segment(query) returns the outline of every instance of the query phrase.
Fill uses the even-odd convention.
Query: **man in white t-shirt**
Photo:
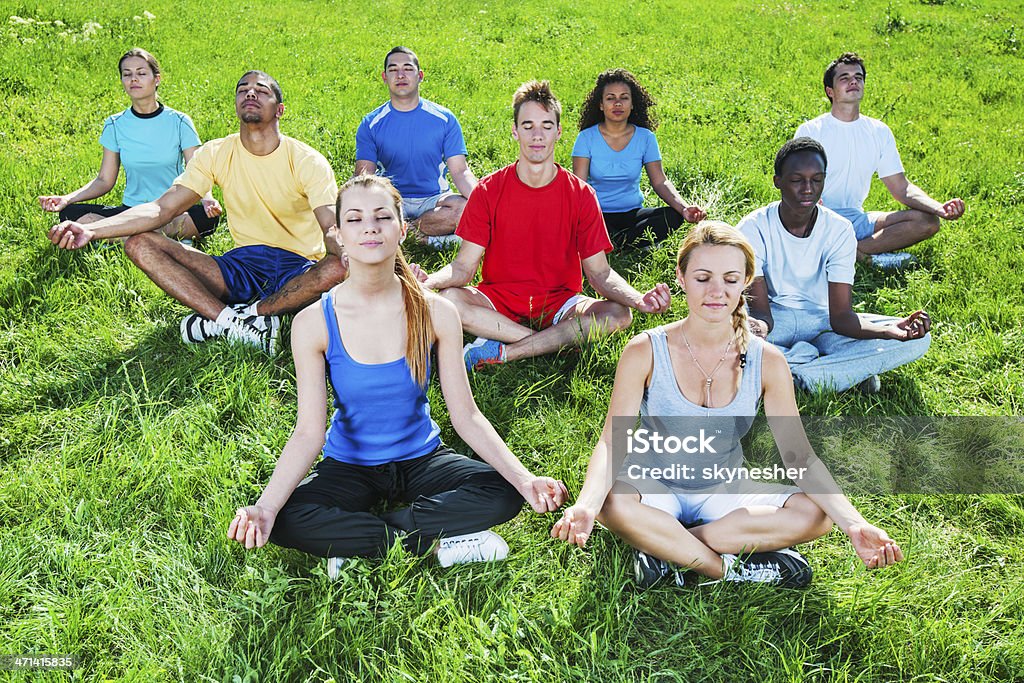
[[[964,214],[964,202],[957,197],[941,204],[907,179],[890,129],[880,121],[860,114],[859,107],[863,96],[866,72],[863,61],[856,53],[845,53],[828,65],[823,78],[825,92],[831,103],[831,110],[801,125],[793,137],[810,137],[820,142],[826,151],[830,168],[822,197],[824,205],[852,221],[856,234],[858,255],[884,268],[896,268],[910,262],[910,255],[889,253],[927,239],[938,232],[941,219],[956,220]],[[863,204],[869,193],[871,178],[876,172],[895,200],[909,208],[893,212],[864,212]]]
[[[773,183],[780,191],[782,199],[747,215],[737,226],[755,250],[755,278],[750,288],[749,305],[752,332],[783,349],[797,385],[812,392],[828,389],[839,391],[858,385],[869,391],[878,391],[878,374],[915,360],[925,353],[930,343],[928,314],[920,310],[903,319],[853,312],[852,291],[857,244],[851,222],[818,203],[826,182],[827,157],[821,144],[803,136],[785,143],[776,156]]]

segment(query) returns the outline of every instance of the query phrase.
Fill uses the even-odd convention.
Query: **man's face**
[[[255,74],[248,74],[241,79],[236,87],[236,114],[243,123],[266,123],[280,117],[283,113],[283,105],[277,99],[269,83]]]
[[[530,101],[523,104],[520,108],[517,122],[513,129],[513,137],[518,141],[520,149],[519,159],[534,163],[543,163],[552,159],[555,151],[555,145],[561,134],[561,129],[556,119],[555,112],[546,110],[539,102]]]
[[[825,90],[832,99],[833,104],[842,104],[859,103],[864,93],[864,72],[859,64],[839,64],[836,68],[832,87]]]
[[[387,58],[387,66],[383,74],[383,79],[387,85],[391,96],[404,97],[418,94],[418,86],[424,75],[411,56],[405,53],[394,53]]]
[[[785,160],[781,170],[783,174],[773,177],[774,186],[780,190],[782,203],[791,211],[798,214],[810,212],[820,200],[826,176],[824,163],[820,154],[814,151],[808,150],[790,154]]]

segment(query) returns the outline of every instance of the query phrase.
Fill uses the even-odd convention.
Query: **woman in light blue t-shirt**
[[[611,239],[618,246],[646,242],[648,231],[653,234],[655,242],[661,241],[680,226],[684,220],[695,224],[707,215],[701,208],[685,203],[662,168],[660,151],[654,133],[658,124],[651,111],[655,103],[633,74],[623,69],[611,69],[600,74],[594,87],[585,100],[579,122],[580,131],[572,152],[574,174],[591,184],[597,194]],[[656,194],[667,203],[668,207],[644,208],[640,184],[641,170],[646,170],[650,183]]]
[[[156,97],[161,78],[159,64],[153,55],[141,48],[133,48],[121,57],[118,64],[122,85],[131,102],[130,108],[106,118],[100,140],[103,156],[99,173],[93,180],[71,193],[38,197],[44,211],[59,212],[60,219],[88,223],[118,214],[133,206],[155,200],[168,189],[201,144],[193,123],[188,116],[163,105]],[[208,193],[199,203],[160,229],[165,235],[179,239],[191,239],[208,235],[216,229],[221,211],[219,203]],[[115,186],[121,165],[125,168],[126,185],[122,203],[117,206],[78,203],[104,196]]]

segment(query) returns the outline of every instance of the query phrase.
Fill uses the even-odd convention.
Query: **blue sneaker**
[[[872,255],[871,260],[872,265],[882,270],[889,271],[896,271],[901,270],[917,263],[916,259],[912,254],[905,252],[890,252]]]
[[[504,363],[506,358],[506,349],[504,343],[479,337],[463,347],[463,356],[468,372],[481,369],[487,365]]]

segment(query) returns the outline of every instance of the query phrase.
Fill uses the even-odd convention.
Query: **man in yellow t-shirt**
[[[183,173],[159,199],[85,226],[68,220],[50,229],[49,238],[58,247],[78,250],[93,240],[130,236],[124,246],[126,254],[164,291],[196,312],[182,319],[181,332],[185,343],[197,343],[222,334],[275,353],[281,314],[297,311],[316,300],[320,294],[345,278],[346,264],[335,226],[336,183],[332,169],[324,157],[311,147],[279,133],[279,121],[284,112],[282,92],[276,80],[262,71],[248,71],[237,83],[235,97],[236,112],[240,122],[239,133],[205,143],[195,154]],[[222,189],[228,213],[228,226],[236,247],[220,256],[210,256],[163,236],[154,230],[207,194],[215,183]]]

